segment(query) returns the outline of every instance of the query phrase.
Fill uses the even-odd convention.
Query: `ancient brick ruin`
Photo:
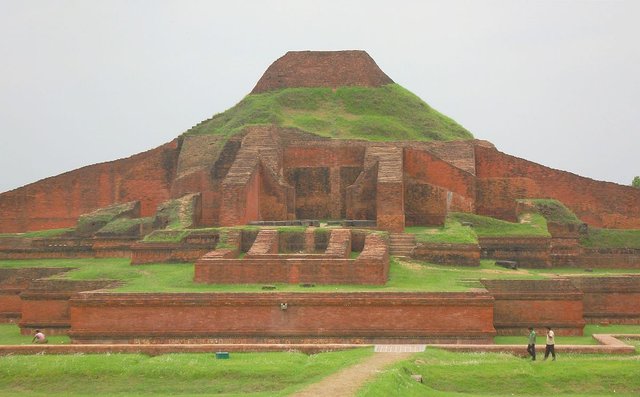
[[[197,214],[199,226],[246,224],[250,221],[315,218],[375,220],[379,229],[401,231],[405,225],[440,225],[449,211],[473,212],[509,220],[515,219],[518,198],[554,198],[564,203],[583,221],[593,226],[617,228],[640,228],[640,191],[631,187],[596,181],[540,165],[499,152],[491,143],[476,140],[440,142],[379,142],[334,140],[307,134],[301,130],[273,126],[247,126],[238,134],[228,138],[217,135],[186,134],[158,148],[124,159],[85,167],[0,194],[0,232],[16,232],[73,226],[81,214],[116,203],[139,201],[141,217],[152,216],[163,201],[193,193],[202,195]],[[392,82],[363,51],[339,52],[291,52],[276,61],[259,81],[253,92],[260,93],[290,87],[330,87],[349,86],[378,87]]]
[[[579,225],[548,224],[549,237],[479,237],[477,244],[418,243],[404,232],[406,226],[442,226],[451,212],[472,213],[515,222],[523,209],[519,199],[551,198],[563,203],[587,226],[626,229],[640,229],[640,190],[556,170],[499,152],[491,143],[475,139],[408,141],[332,139],[287,126],[264,122],[239,126],[235,135],[187,133],[162,146],[128,158],[85,167],[0,194],[0,234],[76,226],[75,232],[57,237],[9,237],[0,239],[0,259],[130,257],[132,265],[165,262],[194,263],[194,282],[218,284],[329,284],[384,285],[389,279],[389,255],[401,255],[442,264],[478,266],[481,258],[515,261],[522,267],[605,267],[640,268],[640,248],[590,248],[579,245]],[[38,327],[52,333],[69,333],[75,343],[207,342],[356,343],[490,342],[495,334],[514,334],[529,326],[554,325],[560,334],[580,335],[585,322],[639,323],[640,315],[640,278],[634,276],[537,280],[483,280],[483,291],[460,293],[373,292],[359,293],[267,293],[139,294],[102,291],[114,285],[105,280],[85,282],[45,279],[59,270],[0,269],[0,321],[18,321],[24,333]],[[315,52],[288,52],[267,70],[250,95],[303,87],[382,87],[393,82],[364,51]],[[321,222],[330,228],[311,227],[286,234],[271,225],[318,226]],[[234,228],[257,223],[261,228]],[[556,312],[544,310],[552,304]]]

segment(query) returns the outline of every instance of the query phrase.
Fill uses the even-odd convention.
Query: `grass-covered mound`
[[[436,243],[459,244],[477,244],[478,242],[477,235],[470,226],[462,226],[462,224],[449,216],[446,221],[444,227],[423,227],[417,226],[405,228],[405,233],[414,234],[418,243]]]
[[[357,397],[418,396],[432,396],[436,397],[453,396],[609,396],[636,396],[640,394],[640,378],[638,374],[639,356],[612,356],[567,354],[559,355],[556,362],[532,361],[506,354],[484,353],[456,353],[433,349],[428,349],[423,353],[418,353],[408,360],[397,363],[359,391]],[[423,375],[423,383],[419,383],[410,378],[411,373]],[[526,343],[523,335],[523,350]]]
[[[524,199],[522,200],[518,200],[520,204],[527,206],[544,217],[548,221],[563,224],[571,224],[578,225],[583,222],[568,208],[560,201],[553,199]]]
[[[478,237],[550,237],[547,227],[547,223],[545,219],[542,215],[535,213],[527,213],[522,215],[517,223],[505,221],[490,217],[467,213],[450,213],[449,218],[462,224],[466,223],[471,224],[473,229]]]
[[[339,139],[362,139],[378,141],[412,140],[421,141],[443,141],[473,139],[472,134],[454,121],[438,112],[412,93],[396,84],[391,84],[380,87],[341,87],[336,89],[328,88],[288,88],[276,91],[249,95],[233,107],[193,127],[185,134],[217,134],[230,137],[250,125],[275,125],[283,127],[292,127],[312,134]]]
[[[640,249],[640,229],[634,229],[625,230],[619,229],[611,229],[589,228],[587,233],[581,236],[580,241],[580,245],[590,248],[627,248]]]
[[[372,354],[371,349],[356,349],[347,351],[322,353],[311,355],[295,352],[259,353],[232,353],[228,360],[216,360],[212,354],[169,354],[152,357],[138,354],[84,355],[41,355],[0,357],[0,395],[41,396],[247,396],[286,396],[341,369],[355,364]]]
[[[483,287],[479,279],[542,279],[559,275],[572,275],[595,276],[630,274],[640,274],[640,269],[594,269],[589,274],[574,268],[531,269],[508,270],[498,266],[491,260],[482,260],[479,267],[440,265],[419,261],[409,261],[392,259],[390,264],[389,281],[383,286],[351,285],[324,285],[318,284],[312,288],[306,288],[296,284],[275,284],[277,289],[271,292],[353,292],[364,291],[387,292],[413,291],[418,292],[461,292]],[[110,291],[129,292],[243,292],[271,293],[262,289],[263,284],[202,284],[193,282],[194,268],[192,264],[178,263],[147,264],[140,266],[131,266],[129,258],[108,258],[104,259],[85,258],[79,259],[5,260],[0,260],[0,267],[7,268],[30,267],[73,267],[77,269],[54,277],[75,280],[113,279],[121,281],[121,285]]]

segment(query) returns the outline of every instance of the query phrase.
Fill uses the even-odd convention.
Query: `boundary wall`
[[[547,326],[551,326],[558,335],[582,335],[585,322],[583,318],[583,294],[568,279],[553,279],[549,280],[480,280],[494,300],[495,298],[493,323],[499,335],[522,335],[528,327],[533,327],[540,331]]]
[[[493,326],[493,298],[485,293],[244,293],[184,293],[148,294],[84,292],[71,297],[71,337],[73,343],[334,343],[490,343],[495,333]]]

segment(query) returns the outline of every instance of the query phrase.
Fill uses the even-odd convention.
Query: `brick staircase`
[[[410,257],[413,249],[416,245],[415,236],[410,234],[398,233],[391,233],[389,241],[389,253],[394,256],[406,257]]]

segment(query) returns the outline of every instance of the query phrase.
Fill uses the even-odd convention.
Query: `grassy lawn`
[[[77,280],[110,279],[122,280],[124,285],[114,290],[124,292],[282,292],[304,292],[409,291],[437,292],[446,291],[456,292],[469,291],[475,288],[483,288],[478,279],[542,279],[550,277],[571,275],[596,276],[601,275],[639,273],[640,269],[596,269],[589,273],[574,268],[534,269],[509,270],[496,266],[492,260],[482,260],[480,267],[459,267],[438,265],[417,261],[391,260],[389,282],[383,286],[331,285],[317,285],[312,288],[305,288],[298,285],[276,284],[276,291],[262,291],[263,284],[240,284],[236,285],[222,284],[197,284],[192,281],[194,269],[192,263],[155,264],[131,266],[126,258],[90,259],[0,260],[0,267],[74,267],[78,269],[53,277]]]
[[[416,396],[432,396],[436,397],[455,396],[592,396],[636,396],[640,394],[640,356],[572,355],[568,354],[559,356],[557,361],[551,362],[538,361],[534,362],[507,354],[481,353],[455,353],[428,348],[426,352],[417,354],[409,360],[398,363],[385,371],[373,381],[365,385],[358,393],[357,397]],[[418,383],[410,378],[411,373],[423,375],[423,383]]]
[[[311,355],[292,352],[270,353],[231,353],[229,360],[218,360],[211,354],[170,354],[153,357],[134,354],[88,355],[41,355],[0,357],[0,395],[41,396],[93,396],[97,395],[138,396],[170,395],[189,396],[198,395],[237,396],[285,396],[338,370],[353,365],[372,354],[372,348],[337,352],[330,352]]]
[[[28,345],[32,343],[33,335],[20,335],[20,329],[17,324],[0,324],[0,345]],[[65,335],[47,335],[48,343],[51,344],[70,344],[70,338]]]
[[[556,336],[556,345],[568,345],[572,344],[581,345],[598,345],[597,341],[591,336],[594,334],[640,334],[640,325],[609,325],[605,326],[601,325],[592,324],[584,326],[584,336]],[[494,344],[519,344],[526,345],[528,332],[525,328],[521,336],[500,336],[494,337]],[[537,334],[537,345],[543,349],[545,342],[545,334]],[[627,341],[634,341],[630,339]],[[629,343],[633,345],[634,343]]]

